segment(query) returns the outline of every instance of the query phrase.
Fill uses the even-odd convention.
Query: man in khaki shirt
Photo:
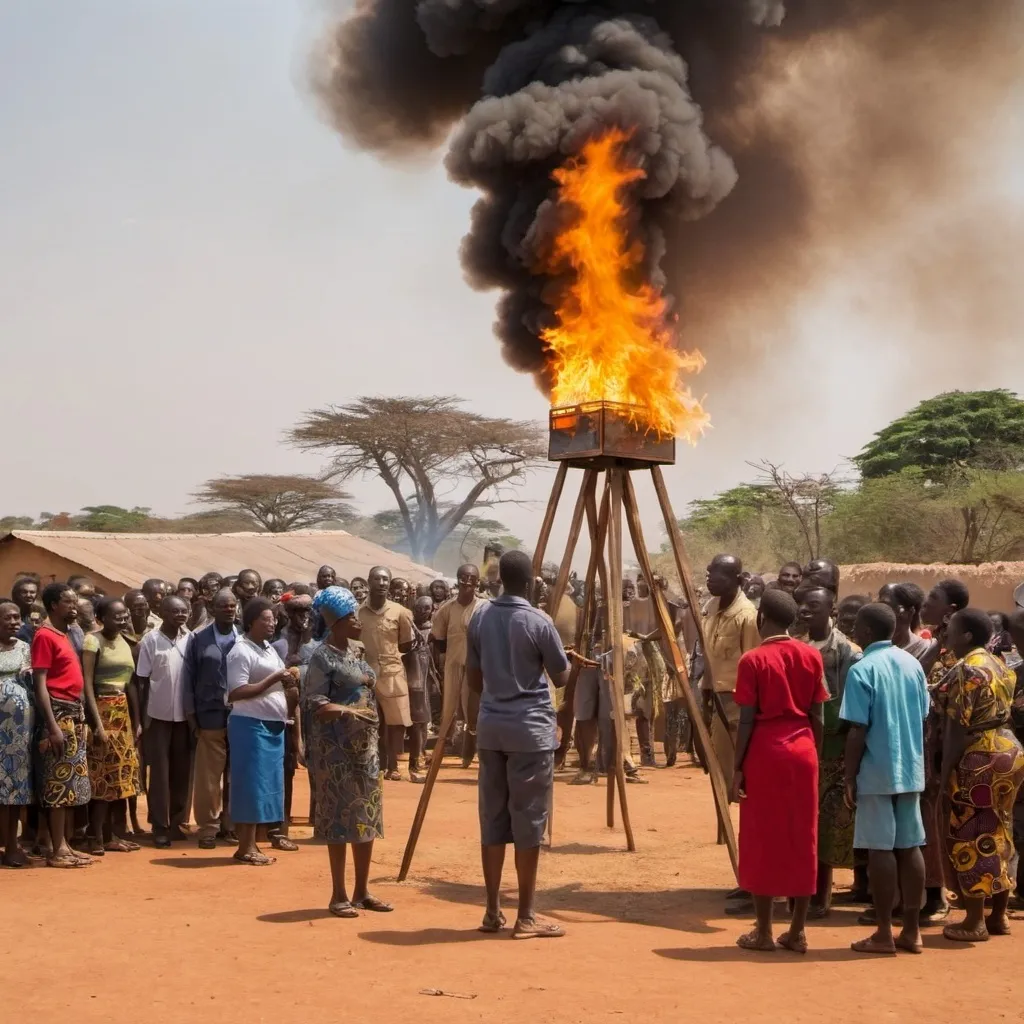
[[[457,571],[457,593],[437,609],[431,625],[431,633],[443,666],[443,692],[442,719],[460,702],[466,725],[462,755],[465,768],[471,764],[475,755],[476,720],[479,709],[479,695],[469,689],[466,677],[467,643],[467,632],[470,621],[481,606],[488,602],[477,594],[481,574],[474,564],[465,564]]]
[[[398,756],[403,750],[406,729],[412,726],[407,678],[403,655],[412,650],[415,633],[412,615],[408,609],[387,598],[392,576],[387,568],[379,566],[372,569],[368,578],[369,596],[359,610],[358,616],[362,627],[361,639],[367,661],[376,674],[376,695],[381,717],[382,764],[386,764],[385,779],[400,781],[402,776],[398,768]]]
[[[734,746],[739,722],[739,709],[734,700],[738,663],[744,653],[760,645],[761,639],[757,626],[757,611],[741,589],[742,564],[739,558],[725,554],[716,555],[707,568],[706,585],[713,598],[705,613],[704,629],[706,642],[705,658],[706,670],[701,683],[702,690],[715,689],[730,725],[727,730],[718,713],[712,716],[711,740],[728,787],[732,783]]]

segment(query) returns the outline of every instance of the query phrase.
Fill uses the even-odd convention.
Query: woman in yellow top
[[[1016,682],[1015,673],[985,649],[994,628],[986,611],[968,607],[952,615],[946,634],[946,644],[960,659],[942,682],[946,690],[942,762],[939,778],[944,787],[942,823],[949,862],[949,882],[967,916],[961,924],[945,926],[944,937],[957,941],[972,942],[986,941],[990,935],[1008,935],[1007,907],[1014,881],[1009,872],[1013,857],[1013,809],[1016,795],[1024,779],[1024,752],[1011,726],[1011,708]],[[991,914],[985,919],[985,899],[991,899]]]
[[[97,619],[101,626],[100,631],[86,635],[83,651],[83,668],[86,704],[92,725],[92,741],[88,748],[88,763],[91,788],[89,853],[100,857],[106,852],[129,852],[139,850],[139,845],[113,834],[109,805],[136,795],[139,790],[139,764],[132,721],[139,721],[136,690],[132,681],[135,667],[132,649],[122,633],[129,623],[129,612],[120,599],[105,598],[97,605]],[[116,817],[124,821],[124,811]]]

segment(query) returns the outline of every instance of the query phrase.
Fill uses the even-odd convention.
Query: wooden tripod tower
[[[549,458],[559,463],[534,555],[534,576],[539,575],[570,467],[583,472],[555,585],[548,597],[548,608],[557,610],[566,591],[575,550],[586,520],[590,541],[590,554],[584,585],[584,600],[575,638],[575,650],[583,654],[597,616],[600,593],[606,596],[605,643],[612,653],[612,690],[615,742],[608,779],[607,826],[614,827],[616,791],[629,852],[636,848],[627,802],[624,763],[625,717],[622,594],[623,563],[622,536],[623,511],[636,557],[647,580],[653,580],[632,479],[633,472],[650,471],[680,581],[702,645],[706,649],[698,597],[688,559],[659,466],[674,462],[675,447],[673,439],[657,439],[637,428],[628,408],[599,401],[565,409],[552,411]],[[650,587],[659,626],[661,649],[680,682],[698,747],[711,782],[719,824],[719,836],[725,843],[735,872],[738,864],[735,836],[729,812],[726,782],[689,682],[688,668],[679,648],[670,612],[660,589]],[[435,746],[397,880],[407,877],[445,750],[440,738]],[[580,664],[575,661],[562,702],[569,715],[562,728],[572,728],[571,711]],[[447,700],[438,737],[447,737],[454,718],[456,701]],[[554,809],[550,807],[548,830],[552,834]],[[600,505],[597,491],[603,476]]]

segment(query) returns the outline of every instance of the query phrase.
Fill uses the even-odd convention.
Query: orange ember
[[[554,172],[561,203],[574,207],[578,216],[556,239],[547,272],[558,275],[570,266],[576,274],[556,311],[557,325],[541,333],[548,348],[553,384],[551,400],[555,408],[595,400],[624,403],[637,409],[637,419],[661,434],[674,434],[694,442],[708,422],[707,415],[681,379],[682,374],[700,372],[705,362],[700,352],[680,353],[667,316],[667,304],[660,291],[646,283],[630,286],[627,280],[643,262],[643,245],[627,240],[628,186],[645,177],[645,170],[630,165],[623,151],[630,134],[615,128],[584,146],[580,156]]]

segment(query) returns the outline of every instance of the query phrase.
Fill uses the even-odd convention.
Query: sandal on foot
[[[76,857],[68,855],[47,858],[46,865],[48,868],[69,869],[84,868],[88,866],[88,862]]]
[[[392,905],[372,895],[368,894],[360,900],[353,902],[353,906],[358,910],[362,910],[383,913],[391,912],[395,909]]]
[[[590,785],[596,782],[596,777],[594,773],[590,771],[584,771],[580,770],[576,775],[568,784],[576,786],[581,785]]]
[[[105,853],[105,847],[101,840],[89,840],[85,853],[92,857],[102,857]]]
[[[506,926],[507,922],[504,914],[500,910],[497,914],[485,913],[482,924],[479,926],[478,931],[487,934],[495,934],[499,932]]]
[[[978,931],[968,931],[960,925],[948,925],[943,928],[943,936],[947,939],[951,941],[970,943],[986,942],[989,938],[989,933],[984,926]]]
[[[854,952],[891,956],[896,956],[896,949],[894,944],[890,946],[877,942],[873,935],[870,937],[851,943],[851,948]]]
[[[216,849],[216,840],[211,837],[203,837],[198,840],[198,848],[202,850],[212,850]]]
[[[794,937],[788,932],[781,936],[776,941],[777,946],[788,951],[800,954],[806,954],[808,950],[808,944],[805,936]]]
[[[554,922],[544,921],[535,918],[529,920],[517,919],[513,929],[511,937],[515,940],[538,938],[554,938],[564,936],[565,932],[563,928]]]
[[[329,913],[340,918],[356,918],[360,916],[351,901],[345,900],[343,901],[335,901],[330,903],[328,909]]]
[[[276,863],[276,858],[268,856],[260,852],[248,854],[244,854],[237,852],[233,855],[233,859],[240,863],[253,866],[265,866]]]
[[[750,951],[769,952],[776,952],[776,946],[775,941],[770,937],[764,938],[755,930],[737,937],[736,944],[739,948]]]
[[[1008,916],[1001,919],[995,919],[990,915],[985,918],[986,929],[991,936],[1009,936],[1012,931],[1010,926]]]
[[[384,779],[387,781],[403,781],[403,777],[400,771],[395,770],[391,770],[384,773]]]
[[[901,934],[895,940],[895,944],[898,950],[915,954],[923,954],[924,947],[922,942]]]
[[[273,849],[286,852],[294,852],[299,850],[298,845],[286,836],[276,834],[268,838]]]

